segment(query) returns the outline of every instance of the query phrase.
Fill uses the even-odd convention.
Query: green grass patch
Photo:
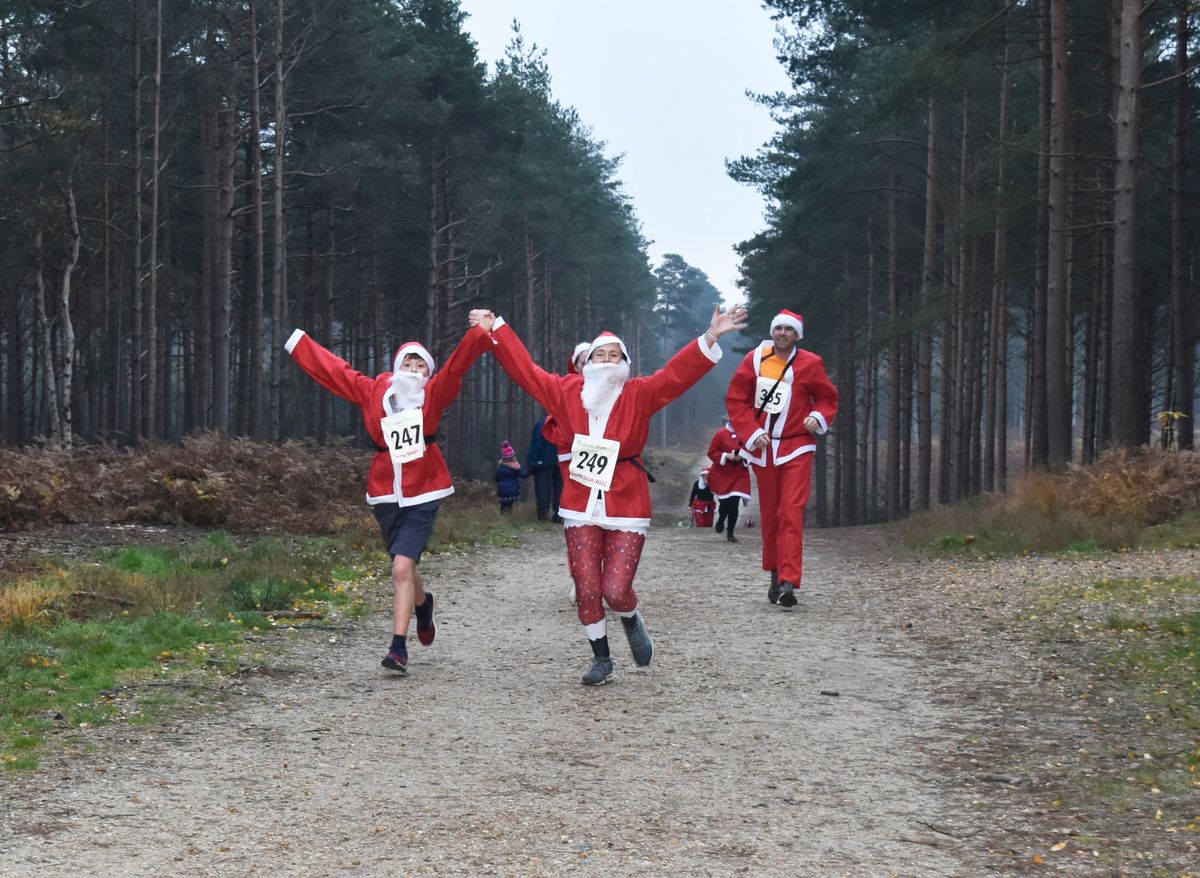
[[[19,770],[34,770],[50,730],[115,721],[143,722],[176,702],[177,694],[141,691],[147,677],[179,680],[223,666],[237,668],[238,643],[247,635],[295,623],[270,616],[279,611],[317,612],[326,617],[360,618],[370,610],[382,576],[387,577],[388,559],[369,514],[339,521],[337,533],[327,537],[280,537],[244,543],[219,530],[192,544],[175,548],[125,546],[103,551],[87,562],[65,561],[32,577],[0,581],[0,765]],[[462,550],[479,545],[514,545],[536,525],[533,503],[520,504],[512,516],[501,516],[491,498],[474,497],[443,505],[429,549],[431,553]]]
[[[1148,528],[1138,544],[1145,548],[1200,548],[1200,513],[1189,512],[1167,522]]]
[[[47,732],[52,728],[102,724],[111,721],[119,712],[113,697],[119,686],[139,676],[170,676],[205,668],[207,659],[223,645],[235,643],[241,637],[241,628],[232,622],[191,619],[171,614],[156,614],[142,618],[110,621],[66,621],[45,628],[27,627],[19,634],[8,633],[0,638],[0,763],[10,768],[34,769]]]
[[[143,722],[176,699],[170,694],[112,696],[147,676],[170,678],[213,672],[210,662],[237,652],[237,643],[247,634],[275,627],[269,612],[294,609],[356,617],[365,613],[365,580],[386,571],[386,555],[375,548],[356,547],[351,540],[331,538],[272,539],[241,546],[219,531],[191,545],[168,549],[130,545],[99,553],[95,561],[51,566],[36,577],[0,582],[0,765],[15,769],[33,770],[50,729],[107,723],[116,719]]]
[[[1018,624],[1041,633],[1049,655],[1045,659],[1063,691],[1073,693],[1090,712],[1097,736],[1065,787],[1084,799],[1103,801],[1112,812],[1146,814],[1147,802],[1154,802],[1159,826],[1181,830],[1195,820],[1194,799],[1200,780],[1200,577],[1176,576],[1137,579],[1107,578],[1089,584],[1057,583],[1045,586],[1027,620]]]

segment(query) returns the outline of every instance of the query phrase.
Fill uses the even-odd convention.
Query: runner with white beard
[[[716,364],[721,356],[718,337],[746,325],[746,309],[738,306],[725,313],[716,307],[707,331],[673,356],[665,366],[650,376],[630,378],[629,354],[622,340],[610,332],[602,332],[590,345],[582,376],[549,374],[537,365],[510,325],[486,311],[479,324],[491,332],[494,355],[511,378],[539,402],[552,416],[554,436],[547,435],[570,460],[558,514],[564,519],[569,567],[576,584],[578,615],[593,653],[593,662],[580,681],[586,685],[601,685],[612,679],[613,663],[608,643],[605,604],[620,617],[636,665],[649,666],[655,652],[632,587],[652,513],[648,477],[639,457],[648,439],[651,416],[687,390]]]
[[[408,659],[406,636],[413,613],[417,618],[417,633],[421,644],[431,645],[436,634],[433,594],[425,591],[417,566],[430,537],[440,500],[455,491],[436,436],[443,412],[460,393],[463,377],[478,357],[490,346],[487,333],[476,326],[482,311],[442,369],[435,373],[435,361],[426,347],[415,341],[402,344],[396,352],[393,371],[372,377],[363,375],[297,328],[285,346],[298,365],[318,383],[361,409],[364,424],[377,449],[368,474],[366,501],[372,508],[391,559],[394,593],[392,642],[381,664],[394,672],[406,674]]]

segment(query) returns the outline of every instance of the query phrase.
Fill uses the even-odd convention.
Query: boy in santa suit
[[[726,406],[735,434],[743,439],[745,449],[757,477],[762,524],[762,567],[772,573],[767,600],[785,607],[797,605],[796,591],[801,584],[805,507],[810,495],[815,437],[826,433],[838,410],[838,392],[829,379],[820,356],[796,347],[803,334],[803,317],[785,308],[771,322],[771,339],[762,341],[744,359],[735,372],[727,391]]]
[[[480,323],[491,332],[494,355],[511,378],[530,394],[554,417],[553,435],[547,435],[570,459],[559,511],[564,521],[569,566],[576,585],[579,618],[593,653],[593,662],[580,681],[587,685],[601,685],[612,679],[613,665],[607,637],[605,603],[620,617],[635,661],[640,667],[650,664],[654,651],[632,586],[652,514],[648,479],[639,457],[648,438],[651,415],[682,394],[712,368],[721,356],[718,337],[745,325],[745,308],[737,307],[725,313],[716,308],[707,331],[651,376],[630,378],[629,353],[619,337],[604,331],[591,343],[582,375],[557,376],[539,368],[510,325],[488,313]]]
[[[464,375],[490,344],[486,332],[473,325],[441,370],[435,373],[435,360],[426,348],[416,341],[403,343],[396,352],[393,371],[370,377],[359,372],[297,328],[284,346],[299,366],[320,385],[361,408],[364,424],[377,449],[368,474],[366,500],[375,515],[392,562],[394,624],[392,642],[382,662],[383,667],[405,674],[408,660],[406,634],[415,610],[419,642],[428,646],[435,639],[434,595],[424,590],[417,566],[431,534],[440,500],[455,491],[436,437],[442,414],[459,393]]]
[[[727,420],[725,427],[716,433],[710,443],[707,454],[712,463],[708,473],[708,485],[717,501],[718,517],[715,527],[717,533],[725,532],[728,542],[738,542],[733,532],[738,519],[739,505],[743,499],[749,501],[751,494],[751,483],[749,471],[749,461],[741,442]]]

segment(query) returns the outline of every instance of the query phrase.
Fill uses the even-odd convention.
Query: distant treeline
[[[832,521],[859,522],[881,511],[888,517],[1005,486],[1011,469],[1092,461],[1105,446],[1133,447],[1152,441],[1192,448],[1197,330],[1192,298],[1197,248],[1196,3],[1185,0],[766,0],[780,25],[779,53],[793,81],[791,91],[761,98],[782,121],[778,136],[757,155],[730,164],[735,178],[758,185],[771,202],[768,229],[741,246],[752,311],[762,314],[783,305],[804,311],[812,344],[828,357],[844,403],[832,442]]]
[[[397,343],[418,338],[442,361],[465,330],[467,309],[484,305],[504,314],[547,368],[562,371],[573,345],[605,328],[624,334],[641,371],[658,365],[670,347],[703,330],[717,291],[677,255],[652,272],[635,214],[617,179],[618,166],[574,111],[553,99],[544,54],[515,35],[506,57],[490,75],[463,28],[464,14],[453,0],[98,0],[86,3],[9,3],[0,8],[0,402],[2,441],[19,446],[40,437],[133,444],[212,430],[261,439],[356,433],[359,416],[290,365],[282,344],[297,325],[367,374],[389,370]],[[455,418],[454,464],[468,473],[509,434],[522,450],[537,413],[486,358],[473,374]],[[686,404],[662,439],[676,441],[719,417],[720,390]]]

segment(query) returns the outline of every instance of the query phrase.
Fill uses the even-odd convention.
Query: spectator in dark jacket
[[[529,472],[517,461],[514,448],[508,440],[504,440],[501,445],[501,459],[498,465],[495,476],[501,514],[510,514],[513,506],[520,497],[520,479],[529,476]]]
[[[544,414],[535,424],[527,455],[526,467],[533,477],[537,511],[537,519],[541,521],[558,520],[557,511],[562,489],[562,478],[559,466],[557,447],[545,438],[542,431],[548,416]]]

